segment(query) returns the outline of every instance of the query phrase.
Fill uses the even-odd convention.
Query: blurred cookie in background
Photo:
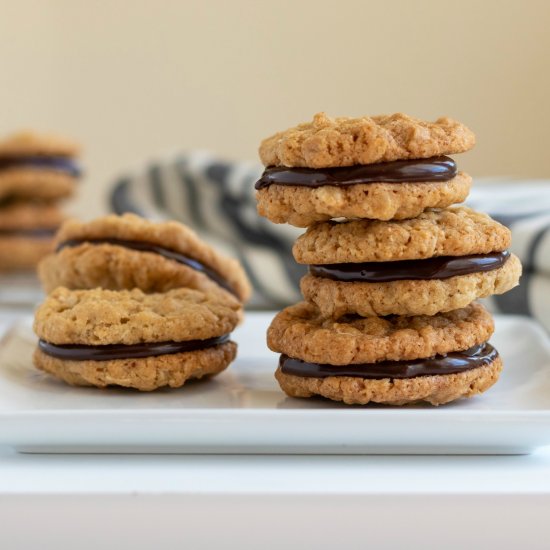
[[[70,139],[55,135],[24,131],[0,139],[0,272],[33,272],[40,260],[53,250],[54,235],[64,220],[60,207],[60,201],[73,195],[81,172],[77,159],[81,148]]]
[[[57,204],[22,202],[17,202],[8,204],[0,208],[0,271],[33,270],[40,260],[53,250],[55,233],[65,218]]]
[[[35,200],[52,201],[71,196],[74,192],[76,183],[81,174],[81,170],[77,161],[80,151],[79,145],[69,139],[51,134],[45,134],[28,131],[24,131],[12,135],[0,140],[0,201],[17,200]]]

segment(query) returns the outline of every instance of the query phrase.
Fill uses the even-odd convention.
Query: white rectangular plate
[[[227,371],[214,379],[192,382],[180,389],[141,393],[129,390],[81,388],[70,387],[34,369],[31,358],[35,342],[28,320],[13,328],[0,343],[0,444],[7,444],[25,452],[111,452],[186,453],[319,453],[342,454],[384,453],[403,454],[506,454],[527,453],[539,446],[550,444],[550,345],[544,332],[533,321],[520,317],[496,317],[497,329],[492,341],[502,355],[505,365],[500,381],[484,395],[437,408],[425,406],[395,408],[380,406],[351,407],[321,399],[291,399],[282,393],[273,377],[278,357],[265,346],[265,331],[273,314],[249,313],[244,325],[233,336],[239,344],[239,358]]]

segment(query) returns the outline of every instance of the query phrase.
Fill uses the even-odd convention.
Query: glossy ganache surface
[[[283,374],[305,377],[323,378],[337,376],[355,377],[369,379],[378,379],[395,378],[402,379],[422,376],[455,374],[490,364],[498,357],[498,353],[490,343],[484,343],[461,352],[454,352],[444,355],[437,355],[433,357],[400,361],[384,361],[375,363],[353,364],[342,366],[313,363],[281,355],[279,365]]]
[[[314,169],[304,168],[268,167],[254,186],[258,190],[273,184],[311,187],[332,186],[342,186],[381,182],[393,183],[438,182],[451,180],[457,173],[456,163],[452,158],[443,156],[426,159],[402,160],[391,162],[346,167]]]
[[[502,267],[510,256],[509,250],[495,253],[480,255],[454,256],[446,256],[417,260],[411,260],[384,262],[349,263],[341,264],[309,265],[309,271],[313,276],[347,282],[388,282],[402,280],[426,280],[445,279],[457,276],[489,271]]]
[[[230,335],[226,334],[222,336],[203,340],[196,340],[177,342],[147,342],[130,345],[115,344],[94,346],[82,345],[56,345],[39,339],[38,347],[43,353],[59,359],[77,361],[102,361],[122,359],[143,358],[201,350],[229,342]]]

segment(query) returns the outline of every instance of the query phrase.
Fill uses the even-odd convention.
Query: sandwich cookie
[[[237,299],[220,293],[209,294],[189,289],[175,289],[162,294],[145,294],[137,289],[129,291],[89,290],[71,290],[61,287],[52,292],[36,312],[34,326],[39,342],[34,354],[34,365],[72,385],[104,387],[113,385],[149,391],[165,386],[176,388],[181,386],[189,379],[214,375],[224,370],[235,359],[237,346],[230,339],[230,334],[239,321],[241,305]]]
[[[350,404],[378,403],[392,405],[404,405],[423,401],[438,405],[484,392],[497,381],[502,367],[498,352],[487,342],[494,331],[492,318],[480,304],[474,303],[465,308],[432,316],[369,318],[350,316],[337,321],[324,318],[313,304],[303,302],[287,308],[276,316],[268,330],[268,344],[271,350],[281,354],[278,368],[275,375],[283,391],[292,397],[310,397],[316,395]]]
[[[54,250],[54,235],[64,218],[58,207],[50,204],[17,202],[7,204],[0,208],[0,271],[6,271],[35,268],[39,261]]]
[[[76,160],[80,150],[77,144],[65,138],[47,134],[40,134],[32,132],[22,132],[0,140],[0,202],[24,199],[51,201],[67,197],[74,193],[75,183],[82,173]]]
[[[86,223],[70,219],[61,228],[56,238],[56,252],[43,260],[39,267],[39,275],[46,291],[50,291],[59,286],[75,289],[87,289],[99,287],[114,290],[138,288],[145,292],[163,292],[176,288],[185,287],[210,292],[221,290],[224,294],[235,296],[243,303],[250,297],[251,287],[239,262],[221,254],[199,239],[192,230],[180,223],[172,221],[161,223],[152,222],[131,214],[120,216],[110,215]]]
[[[410,315],[432,315],[464,307],[476,299],[506,292],[518,284],[522,269],[519,259],[508,251],[511,235],[509,230],[488,216],[465,207],[425,211],[415,219],[396,221],[355,220],[344,222],[323,222],[310,227],[295,243],[293,251],[296,262],[309,265],[309,273],[301,279],[301,289],[305,299],[315,304],[323,316],[336,318],[350,313],[363,316]]]
[[[321,113],[316,115],[311,123],[301,124],[264,140],[260,147],[260,156],[266,170],[256,184],[259,214],[276,223],[287,223],[304,228],[316,222],[339,218],[360,218],[384,220],[412,218],[428,208],[439,208],[463,201],[467,197],[471,184],[471,176],[457,170],[456,163],[448,155],[465,152],[475,145],[475,136],[465,125],[448,118],[441,118],[432,123],[416,119],[403,114],[356,118],[330,118]]]

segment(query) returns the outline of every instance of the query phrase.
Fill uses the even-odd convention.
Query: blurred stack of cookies
[[[39,261],[52,250],[54,235],[64,218],[60,208],[60,201],[72,195],[75,190],[80,171],[77,161],[79,146],[68,139],[57,136],[27,132],[22,132],[0,140],[0,271],[33,270]]]
[[[40,339],[34,356],[35,366],[73,385],[102,387],[119,386],[149,391],[164,387],[178,388],[190,379],[211,376],[224,370],[235,358],[238,345],[230,339],[230,334],[243,317],[243,303],[250,297],[250,285],[240,263],[222,255],[200,239],[192,230],[177,222],[155,223],[131,214],[120,216],[107,216],[87,222],[67,220],[55,236],[55,251],[40,262],[39,275],[48,296],[36,312],[34,329]]]
[[[308,229],[296,242],[293,251],[296,261],[310,268],[300,284],[305,301],[287,308],[276,316],[268,331],[268,346],[281,355],[276,377],[286,394],[296,397],[321,396],[351,404],[379,403],[400,405],[424,401],[437,405],[483,392],[495,383],[503,366],[497,351],[488,342],[494,330],[492,316],[475,299],[508,291],[517,284],[522,270],[519,260],[507,250],[510,244],[510,231],[487,216],[464,207],[451,207],[467,198],[471,184],[471,177],[458,169],[450,155],[465,152],[475,145],[475,136],[465,125],[445,117],[431,123],[403,115],[332,119],[321,113],[310,122],[279,133],[261,142],[260,155],[266,170],[256,185],[259,213],[276,223],[287,223]]]

